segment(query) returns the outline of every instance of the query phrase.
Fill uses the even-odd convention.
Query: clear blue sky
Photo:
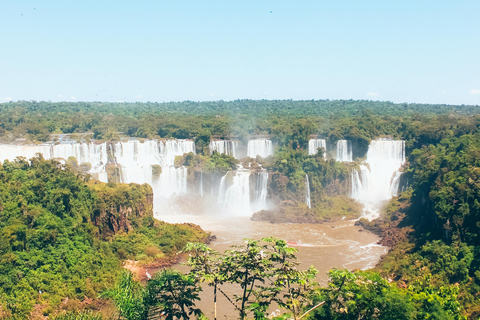
[[[480,0],[363,1],[331,0],[298,1],[290,0],[197,1],[9,0],[0,0],[0,102],[13,100],[90,101],[156,101],[264,99],[364,99],[427,103],[480,104]]]

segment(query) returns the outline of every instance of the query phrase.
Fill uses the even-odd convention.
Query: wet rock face
[[[98,227],[101,234],[115,234],[122,231],[127,232],[131,231],[134,227],[140,223],[140,218],[147,216],[153,217],[153,191],[149,185],[128,184],[102,184],[93,184],[92,189],[96,191],[98,198],[96,203],[96,207],[94,211],[93,222]]]
[[[288,177],[279,173],[274,173],[271,178],[271,182],[269,186],[269,190],[271,198],[273,198],[276,200],[285,200],[287,197],[287,189],[289,181]]]
[[[130,222],[129,223],[128,216],[133,212],[131,207],[124,208],[123,206],[119,206],[118,211],[115,206],[111,206],[109,212],[105,213],[109,218],[110,226],[114,233],[118,233],[121,230],[129,232],[133,229]]]

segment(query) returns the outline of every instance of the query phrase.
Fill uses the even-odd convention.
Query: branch
[[[236,310],[240,311],[240,310],[234,302],[220,289],[221,288],[217,286],[217,288],[227,299],[235,308]]]
[[[326,301],[323,301],[312,308],[306,312],[299,318],[297,319],[299,320],[303,318],[305,316],[310,312],[315,309],[323,305]],[[341,284],[337,291],[335,298],[333,301],[333,302],[337,300],[339,295],[340,291],[344,284],[346,279],[346,276],[344,276]]]
[[[310,309],[306,312],[299,318],[297,319],[299,320],[303,318],[305,316],[310,312],[319,307],[323,305],[326,301],[323,301],[312,308]]]

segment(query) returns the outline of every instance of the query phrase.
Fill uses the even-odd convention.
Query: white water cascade
[[[2,162],[7,159],[11,161],[20,156],[30,159],[37,153],[41,153],[45,159],[57,158],[66,160],[70,157],[76,157],[78,164],[90,163],[92,167],[89,172],[103,182],[108,182],[107,171],[106,167],[108,163],[115,163],[121,170],[120,180],[124,183],[148,183],[152,186],[155,196],[162,196],[167,197],[174,193],[187,192],[187,168],[182,167],[178,168],[173,167],[175,157],[191,152],[195,153],[195,145],[193,141],[183,140],[168,140],[164,141],[154,140],[130,140],[125,142],[109,143],[63,143],[55,145],[50,144],[36,145],[0,145],[0,158]],[[157,180],[153,174],[154,166],[161,166],[162,171]]]
[[[309,209],[310,207],[311,209],[311,201],[310,188],[308,175],[306,175],[305,178],[305,187],[306,191],[305,196],[305,201]]]
[[[351,162],[353,161],[352,150],[352,142],[347,140],[338,140],[337,143],[336,157],[336,161],[343,162]]]
[[[105,143],[98,144],[90,143],[64,143],[55,145],[50,144],[34,145],[0,145],[0,160],[2,163],[6,160],[13,161],[17,157],[24,157],[27,159],[33,158],[36,154],[42,154],[45,159],[50,159],[57,158],[65,161],[70,157],[75,157],[78,163],[78,164],[87,163],[91,164],[91,169],[89,173],[95,176],[102,182],[107,182],[107,176],[105,170],[105,166],[108,162],[107,151],[107,144]]]
[[[256,197],[254,207],[254,211],[258,211],[261,210],[266,209],[266,202],[268,191],[268,173],[265,169],[261,171],[256,173],[255,190],[255,195]]]
[[[351,178],[352,182],[351,197],[355,199],[364,205],[364,210],[363,217],[371,220],[379,216],[378,209],[382,202],[398,194],[399,185],[401,173],[399,170],[405,161],[405,142],[385,139],[379,139],[371,141],[367,154],[365,165],[360,165],[360,172],[353,170]]]
[[[249,216],[253,213],[267,208],[268,182],[268,173],[265,169],[258,172],[254,172],[247,169],[240,168],[235,171],[230,171],[221,178],[218,195],[218,202],[220,206],[227,214],[231,214],[239,216]]]
[[[113,155],[116,163],[120,165],[122,173],[122,182],[127,183],[147,183],[151,185],[156,196],[170,197],[173,193],[187,193],[187,168],[184,167],[174,168],[174,158],[190,152],[195,153],[195,146],[193,141],[183,140],[168,140],[164,141],[152,140],[146,140],[142,142],[137,140],[131,140],[126,142],[119,142],[114,144]],[[159,165],[163,168],[158,180],[153,178],[153,166]]]
[[[247,156],[252,158],[256,158],[257,155],[261,157],[265,158],[271,155],[273,155],[273,148],[272,141],[267,139],[257,139],[255,140],[251,140],[248,142],[247,155]]]
[[[308,153],[310,155],[316,155],[319,148],[323,148],[323,155],[325,159],[326,157],[326,141],[323,139],[311,139],[309,140]]]
[[[230,171],[221,179],[218,197],[218,202],[222,208],[224,208],[229,214],[240,215],[245,215],[249,216],[252,212],[250,204],[250,177],[251,171],[249,170],[240,169],[235,171]]]
[[[203,187],[203,171],[201,171],[200,176],[200,184],[199,193],[202,198],[204,196]]]
[[[209,145],[210,154],[211,154],[215,151],[221,154],[229,155],[235,157],[236,159],[236,142],[231,140],[214,140],[216,141],[211,141]]]

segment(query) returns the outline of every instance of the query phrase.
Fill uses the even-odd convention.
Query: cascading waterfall
[[[248,143],[247,152],[247,156],[252,158],[256,158],[257,155],[261,157],[265,158],[271,155],[273,155],[273,146],[271,140],[265,139],[257,139],[255,140],[250,140]]]
[[[218,198],[218,202],[223,209],[229,214],[250,216],[254,212],[268,208],[267,207],[268,181],[268,172],[264,170],[256,172],[246,169],[240,168],[235,171],[230,171],[221,178],[219,187]]]
[[[392,197],[394,196],[398,196],[400,189],[400,178],[403,172],[397,171],[392,179],[392,180],[390,188],[390,192],[389,192]]]
[[[381,203],[398,194],[399,185],[401,173],[399,170],[405,161],[405,142],[383,139],[379,139],[371,142],[367,154],[365,165],[360,165],[360,174],[357,170],[353,170],[351,175],[352,181],[351,197],[361,202],[364,206],[364,212],[363,217],[371,220],[378,217],[378,208]]]
[[[211,141],[209,145],[210,154],[211,154],[215,151],[221,154],[224,154],[232,156],[236,158],[236,142],[231,140],[218,140],[214,141]]]
[[[266,209],[266,202],[268,191],[268,173],[265,169],[256,173],[255,190],[255,195],[256,197],[254,207],[255,207],[254,211],[258,211],[261,210]]]
[[[0,161],[2,162],[6,160],[12,161],[19,156],[29,159],[33,157],[37,154],[41,154],[46,159],[51,159],[56,158],[65,161],[70,157],[76,158],[78,164],[87,163],[91,165],[90,173],[93,175],[97,175],[98,180],[105,182],[107,182],[107,177],[105,171],[105,166],[108,162],[106,150],[107,150],[107,144],[105,143],[98,144],[90,143],[63,143],[55,145],[50,144],[34,145],[0,145]]]
[[[52,149],[52,145],[47,144],[37,145],[12,145],[2,144],[0,147],[0,159],[2,163],[6,160],[13,161],[18,157],[24,157],[27,159],[34,157],[38,153],[42,154],[45,159],[51,159]]]
[[[187,193],[187,167],[174,168],[174,158],[189,152],[195,153],[195,145],[193,141],[183,140],[168,140],[164,141],[154,140],[130,140],[115,143],[63,143],[55,145],[50,144],[38,145],[0,145],[0,158],[2,162],[7,159],[11,161],[18,156],[22,156],[28,159],[32,157],[37,153],[41,153],[45,159],[58,158],[66,160],[70,157],[76,157],[78,164],[90,163],[92,167],[90,173],[97,176],[100,181],[108,182],[107,163],[115,164],[119,171],[114,171],[119,181],[126,183],[148,183],[152,186],[155,196],[162,196],[167,197],[174,193]],[[154,166],[162,166],[162,172],[157,179],[153,176]]]
[[[353,161],[352,142],[347,140],[338,140],[337,143],[336,157],[336,161],[343,162],[351,162]]]
[[[308,175],[306,175],[305,178],[305,190],[306,188],[305,197],[305,201],[309,209],[310,207],[311,209],[311,201],[310,188]]]
[[[313,155],[317,154],[319,148],[323,148],[324,149],[323,156],[324,154],[324,158],[326,158],[326,141],[323,139],[310,139],[309,142],[308,153],[309,155]]]
[[[202,198],[204,196],[203,191],[203,173],[201,170],[200,175],[200,184],[199,193]]]
[[[251,171],[240,169],[236,171],[230,171],[221,179],[218,198],[218,203],[226,210],[228,214],[241,215],[251,215],[252,211],[250,203],[250,177]]]
[[[182,167],[178,168],[174,168],[174,161],[175,157],[191,152],[195,154],[195,146],[193,141],[183,140],[169,140],[165,141],[151,140],[146,140],[142,142],[137,140],[130,140],[126,142],[119,142],[114,145],[114,156],[115,162],[121,166],[123,182],[128,183],[148,183],[152,186],[155,196],[159,196],[168,197],[175,193],[187,193],[187,168]],[[153,166],[159,165],[163,168],[158,180],[153,178]]]

